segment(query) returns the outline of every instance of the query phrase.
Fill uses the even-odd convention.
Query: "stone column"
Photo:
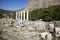
[[[16,20],[17,18],[17,10],[16,12]]]
[[[24,21],[25,19],[25,9],[24,11]]]
[[[20,10],[19,12],[19,20],[20,18]]]
[[[27,12],[27,20],[28,22],[28,17],[29,13],[28,15],[28,9]]]
[[[21,21],[22,19],[22,10],[21,12]]]

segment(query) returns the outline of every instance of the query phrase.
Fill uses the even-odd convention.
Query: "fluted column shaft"
[[[17,10],[16,13],[16,20],[18,16],[17,15]]]
[[[22,10],[21,12],[21,21],[22,19]]]
[[[20,10],[19,12],[19,20],[20,18]]]
[[[28,15],[28,9],[27,12],[27,19],[28,21],[28,17],[29,13]]]
[[[25,19],[25,10],[24,12],[24,21]]]

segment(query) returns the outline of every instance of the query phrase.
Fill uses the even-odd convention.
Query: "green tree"
[[[45,21],[59,21],[60,19],[60,5],[55,5],[57,6],[52,6],[48,8],[42,8],[31,11],[30,10],[29,16],[30,21],[31,20],[35,20],[42,19]]]

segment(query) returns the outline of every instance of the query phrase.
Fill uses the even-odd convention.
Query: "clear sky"
[[[0,0],[0,9],[11,10],[18,10],[23,8],[26,7],[28,0]]]

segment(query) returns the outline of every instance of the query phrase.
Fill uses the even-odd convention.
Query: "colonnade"
[[[30,19],[28,17],[29,13],[28,15],[28,9],[27,11],[23,10],[24,11],[16,11],[16,19],[26,20]]]

